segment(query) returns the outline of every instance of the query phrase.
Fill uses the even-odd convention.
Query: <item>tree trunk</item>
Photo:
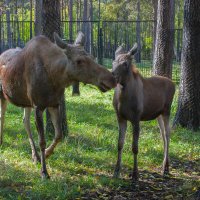
[[[8,47],[11,48],[12,46],[12,37],[10,23],[11,19],[10,18],[10,8],[9,10],[10,6],[9,8],[10,0],[6,0],[6,14],[7,28],[7,35]]]
[[[35,34],[36,36],[41,34],[42,32],[42,0],[35,0]]]
[[[61,29],[60,10],[60,1],[58,0],[53,0],[55,1],[49,0],[43,0],[42,11],[42,33],[46,36],[53,42],[54,42],[53,33],[56,32],[60,35],[61,35]],[[60,112],[62,125],[62,129],[64,136],[66,136],[68,131],[67,130],[66,110],[64,94],[61,100],[60,108]],[[49,111],[48,113],[48,109],[46,112],[46,132],[52,134],[50,135],[54,135],[54,130],[53,125],[51,121]]]
[[[153,7],[154,17],[153,33],[153,56],[155,51],[156,36],[157,21],[157,14],[158,0],[152,0]]]
[[[141,62],[141,34],[140,19],[140,0],[137,0],[137,15],[136,30],[136,37],[138,48],[137,52],[135,56],[136,62],[139,63]]]
[[[162,0],[158,0],[157,24],[157,30],[156,41],[154,59],[153,69],[155,74],[172,78],[172,64],[173,52],[174,32],[174,10],[175,6],[174,4],[174,0],[168,0],[170,1]]]
[[[181,34],[180,36],[181,31],[180,31],[181,29],[180,28],[181,18],[180,13],[181,15],[180,8],[180,0],[177,0],[177,11],[178,15],[177,28],[178,26],[177,35],[177,41],[176,56],[176,61],[179,62],[181,61],[181,51],[180,44],[180,40]]]
[[[199,49],[200,43],[200,0],[185,0],[184,7],[184,17],[183,40],[182,58],[181,65],[181,78],[179,90],[178,110],[177,111],[174,122],[174,125],[180,125],[189,129],[195,130],[195,131],[199,129],[200,125],[200,86],[199,82],[200,72],[200,47]]]
[[[89,23],[85,21],[87,21],[88,11],[88,1],[86,0],[84,0],[84,6],[83,15],[83,19],[82,30],[85,35],[86,41],[86,48],[88,51],[88,41],[89,43],[88,37],[89,39],[88,34],[88,28],[87,28],[89,24],[87,24]],[[80,95],[79,82],[74,82],[72,90],[72,96],[78,96]]]
[[[68,9],[69,13],[68,11],[69,17],[69,38],[71,44],[73,40],[72,34],[73,36],[73,23],[72,25],[73,17],[73,0],[69,0]]]

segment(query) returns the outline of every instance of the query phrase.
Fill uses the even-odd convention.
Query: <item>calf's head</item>
[[[79,81],[87,84],[92,84],[98,87],[102,92],[106,92],[106,91],[115,87],[116,86],[116,82],[111,72],[95,62],[94,58],[84,50],[83,46],[84,42],[84,34],[81,32],[79,32],[74,44],[75,45],[71,45],[64,42],[62,40],[55,32],[54,34],[54,38],[56,43],[60,48],[64,49],[66,55],[69,61],[67,67],[69,76],[72,81]]]
[[[132,73],[132,60],[134,55],[137,51],[137,44],[136,42],[132,49],[128,52],[125,52],[125,51],[122,46],[118,47],[115,53],[115,59],[112,64],[112,73],[116,80],[116,82],[123,85],[125,82],[127,78],[129,73]]]

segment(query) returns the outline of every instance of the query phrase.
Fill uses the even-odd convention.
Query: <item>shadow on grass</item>
[[[81,103],[81,104],[73,102],[69,102],[68,105],[68,111],[70,108],[70,113],[74,113],[76,114],[76,123],[87,123],[91,125],[97,125],[100,127],[102,127],[109,130],[117,130],[117,124],[113,123],[116,119],[115,112],[111,110],[106,109],[104,105],[98,104],[86,104]]]

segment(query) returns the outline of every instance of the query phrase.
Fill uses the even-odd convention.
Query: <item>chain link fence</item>
[[[27,41],[29,41],[33,36],[44,32],[51,40],[52,34],[51,32],[56,30],[66,42],[73,43],[78,31],[83,31],[86,37],[85,47],[87,51],[97,58],[97,62],[111,69],[112,62],[116,48],[123,44],[126,50],[129,50],[135,42],[139,43],[140,48],[139,50],[140,56],[136,58],[136,63],[142,74],[147,77],[151,75],[152,69],[154,37],[154,21],[100,21],[90,20],[66,21],[67,16],[66,9],[67,6],[66,1],[62,0],[60,2],[59,16],[55,15],[51,12],[48,12],[52,15],[45,19],[40,13],[43,8],[41,8],[42,0],[17,0],[13,1],[9,0],[4,0],[4,2],[0,4],[0,53],[6,50],[6,49],[18,46],[23,47]],[[180,72],[180,66],[182,42],[182,29],[175,29],[173,79],[175,82],[179,82]],[[61,21],[53,27],[50,19],[54,19],[55,17],[61,19]],[[50,28],[43,30],[40,27],[42,24]],[[49,1],[51,4],[55,1],[43,0],[44,1]],[[53,7],[51,6],[44,9],[50,9]]]

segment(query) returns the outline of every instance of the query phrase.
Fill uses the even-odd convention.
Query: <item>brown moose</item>
[[[38,36],[30,40],[23,49],[14,49],[4,52],[0,57],[0,78],[2,86],[2,95],[0,100],[1,116],[0,143],[2,143],[2,136],[4,117],[6,106],[6,100],[17,106],[24,107],[25,109],[25,119],[24,121],[26,130],[29,136],[30,143],[35,156],[37,155],[31,133],[30,126],[30,116],[31,108],[34,108],[36,124],[39,136],[39,143],[41,154],[41,172],[42,178],[48,178],[49,176],[46,167],[45,158],[51,154],[62,136],[59,109],[60,100],[66,87],[70,86],[75,81],[79,81],[85,83],[92,84],[98,87],[101,91],[105,92],[110,89],[116,86],[115,80],[111,72],[96,63],[92,57],[79,45],[71,45],[64,43],[58,35],[54,34],[56,45],[44,36]],[[49,111],[55,130],[55,137],[51,145],[46,149],[43,120],[43,112],[47,107]],[[81,32],[78,36],[80,41],[84,38]]]
[[[143,78],[136,68],[132,63],[133,56],[137,51],[137,44],[135,44],[133,48],[126,54],[122,47],[120,47],[116,50],[115,55],[115,59],[113,62],[113,67],[112,72],[115,77],[117,82],[117,86],[114,93],[113,104],[116,112],[119,128],[118,151],[118,156],[117,163],[115,168],[114,177],[118,177],[120,173],[121,165],[121,161],[122,151],[124,143],[127,126],[127,121],[131,122],[133,129],[133,133],[132,150],[134,157],[133,176],[133,180],[138,180],[138,165],[137,161],[138,147],[138,143],[140,128],[139,121],[145,121],[152,120],[157,118],[160,130],[164,143],[164,153],[163,170],[163,174],[169,173],[169,151],[170,129],[169,123],[170,111],[173,98],[175,91],[175,86],[171,80],[167,78],[159,76],[155,76],[148,78]]]

